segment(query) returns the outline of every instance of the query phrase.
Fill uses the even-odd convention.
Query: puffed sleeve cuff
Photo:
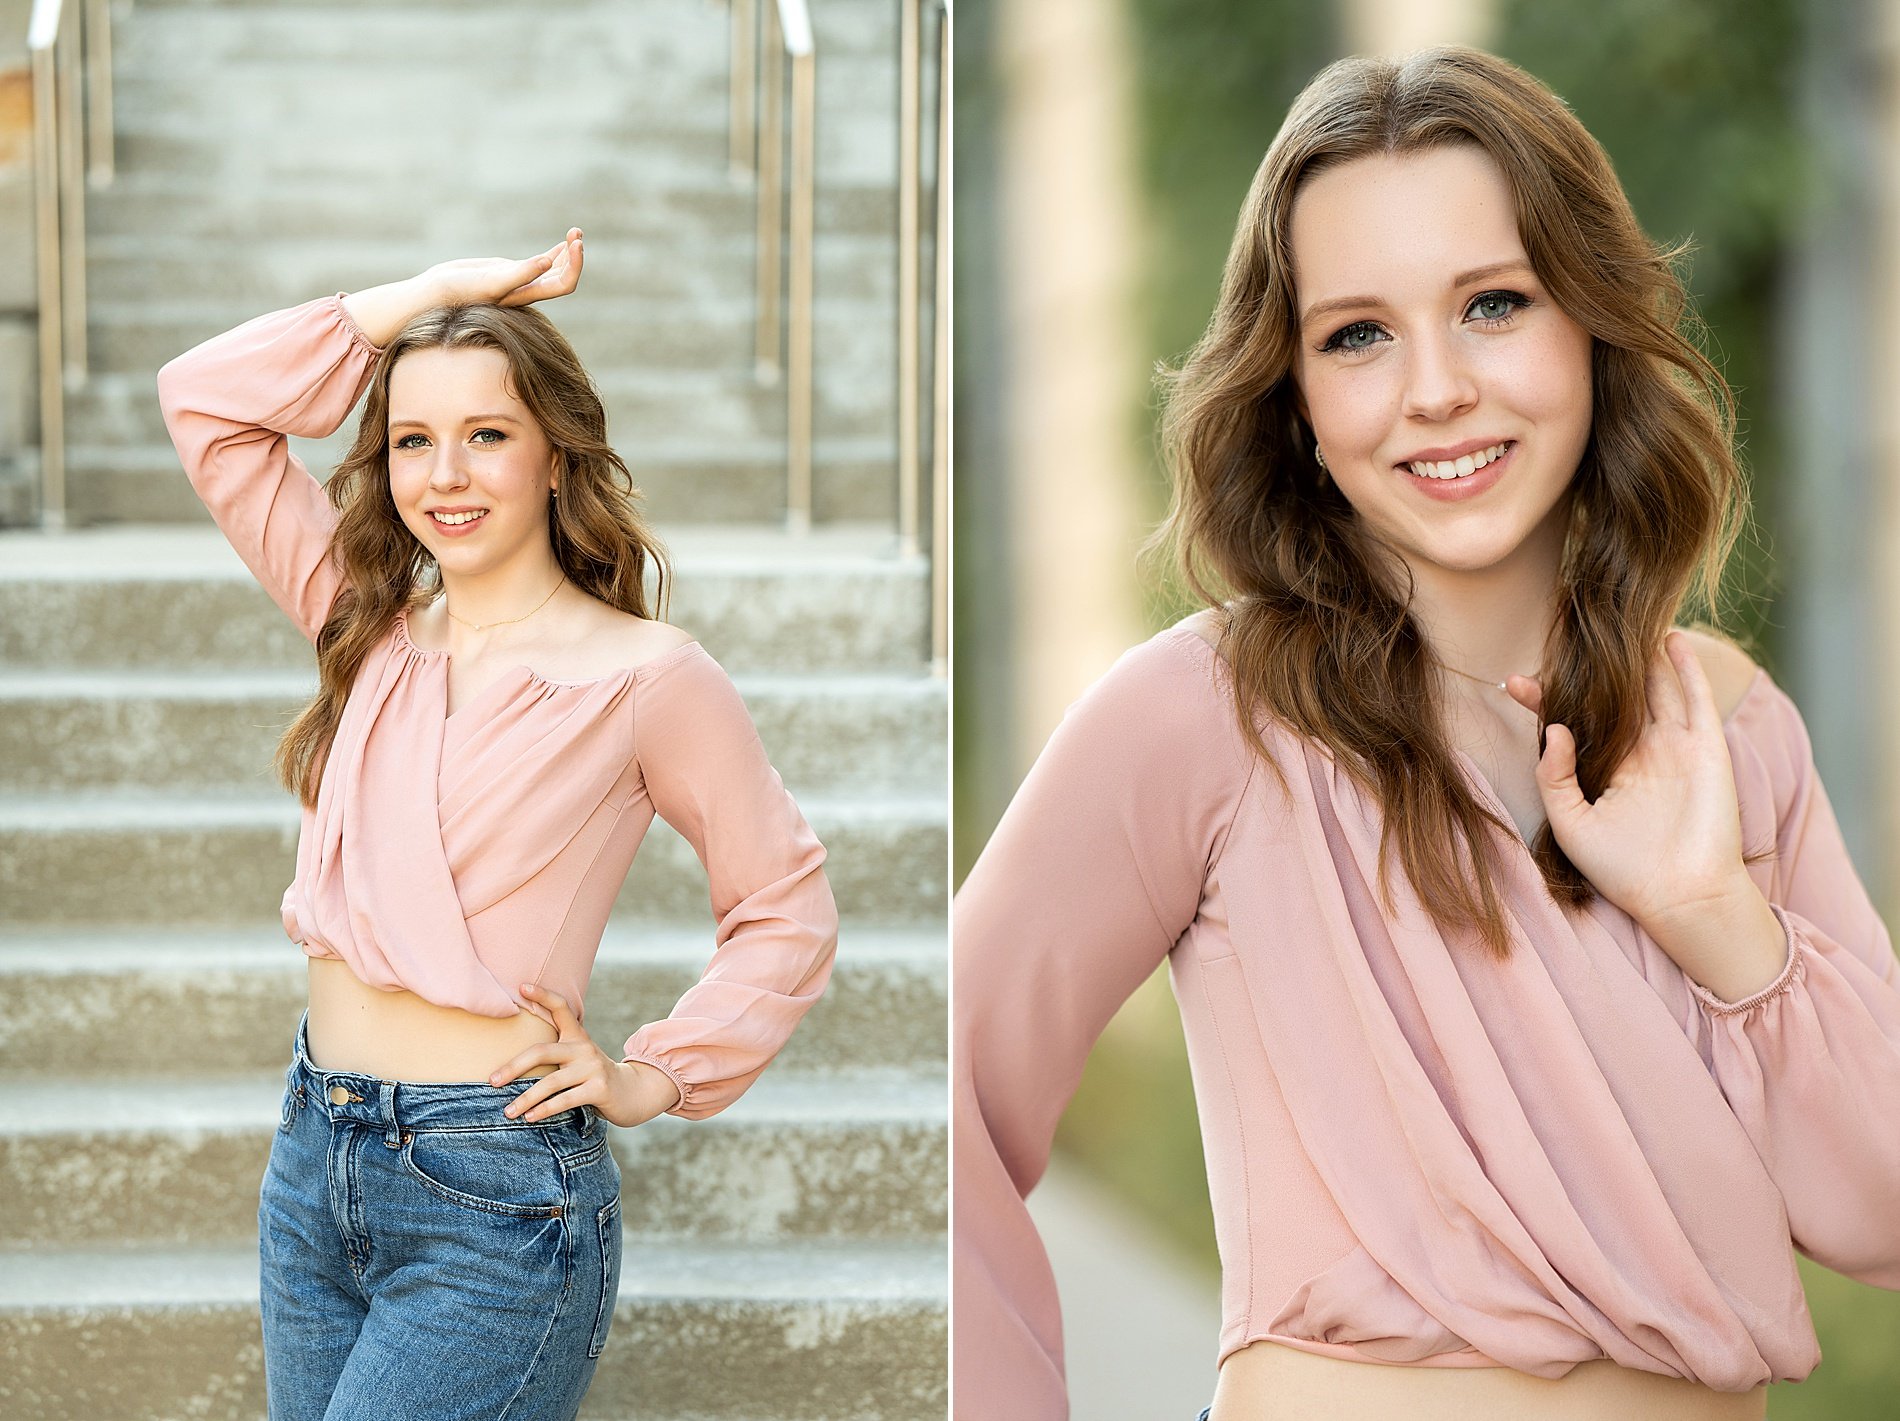
[[[1709,1030],[1709,1062],[1717,1083],[1784,1198],[1792,1240],[1809,1258],[1873,1286],[1900,1290],[1900,993],[1892,981],[1795,910],[1771,904],[1788,935],[1790,960],[1775,982],[1739,1002],[1725,1003],[1698,989]]]
[[[681,1094],[679,1100],[665,1112],[683,1118],[693,1118],[693,1086],[675,1067],[662,1057],[650,1051],[631,1052],[623,1057],[623,1062],[639,1061],[663,1072],[675,1085]]]
[[[1793,989],[1797,981],[1805,973],[1804,952],[1812,952],[1799,940],[1787,910],[1771,903],[1770,908],[1783,929],[1786,955],[1783,967],[1775,979],[1766,986],[1736,1002],[1726,1002],[1692,979],[1687,979],[1691,991],[1710,1016],[1720,1017],[1757,1011],[1774,998]]]
[[[380,356],[386,348],[375,344],[351,315],[343,299],[349,293],[337,292],[327,299],[333,307],[336,319],[371,356]]]

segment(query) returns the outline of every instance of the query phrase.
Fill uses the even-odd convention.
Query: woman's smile
[[[1478,456],[1465,455],[1453,463],[1429,463],[1421,461],[1398,466],[1402,476],[1420,493],[1427,497],[1444,501],[1463,501],[1480,496],[1504,478],[1517,447],[1516,440],[1490,447],[1502,451],[1486,458],[1490,451],[1481,451]],[[1421,468],[1433,469],[1432,473],[1419,473]],[[1480,466],[1478,457],[1485,460]]]

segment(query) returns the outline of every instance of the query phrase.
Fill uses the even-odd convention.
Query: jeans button
[[[341,1105],[349,1099],[350,1095],[348,1089],[339,1085],[329,1088],[328,1097],[332,1104]]]

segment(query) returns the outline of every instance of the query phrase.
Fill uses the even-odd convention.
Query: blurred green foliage
[[[1788,245],[1811,179],[1794,99],[1803,37],[1796,0],[1595,0],[1591,5],[1505,0],[1492,48],[1548,82],[1606,148],[1645,228],[1659,242],[1694,241],[1683,274],[1705,328],[1702,345],[1735,390],[1740,444],[1756,510],[1725,576],[1725,620],[1774,668],[1772,600],[1778,581],[1761,515],[1772,503],[1784,448],[1776,433],[1775,305]],[[1150,362],[1177,360],[1200,334],[1212,309],[1236,216],[1251,177],[1297,90],[1339,51],[1330,8],[1304,0],[1247,0],[1222,6],[1199,0],[1129,0],[1146,262],[1139,299]],[[1218,1275],[1198,1125],[1178,1019],[1163,971],[1132,998],[1097,1046],[1059,1132],[1059,1146],[1151,1218],[1211,1280]],[[1865,1421],[1900,1416],[1900,1295],[1862,1286],[1802,1259],[1801,1268],[1826,1361],[1807,1383],[1772,1388],[1770,1416]],[[1143,494],[1154,518],[1166,509],[1166,480],[1156,457]],[[1151,593],[1153,628],[1192,608],[1174,595]],[[1151,449],[1154,403],[1133,413]]]

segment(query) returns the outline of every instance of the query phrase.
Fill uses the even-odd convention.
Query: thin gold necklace
[[[444,607],[450,617],[466,626],[476,629],[486,629],[498,625],[510,624],[524,620],[538,612],[561,586],[565,584],[565,576],[563,572],[562,578],[537,607],[523,617],[484,624],[474,623],[458,617],[447,607],[445,599]]]
[[[1509,695],[1507,682],[1491,682],[1487,679],[1462,671],[1443,662],[1434,656],[1433,661],[1442,668],[1484,685],[1504,691]]]

